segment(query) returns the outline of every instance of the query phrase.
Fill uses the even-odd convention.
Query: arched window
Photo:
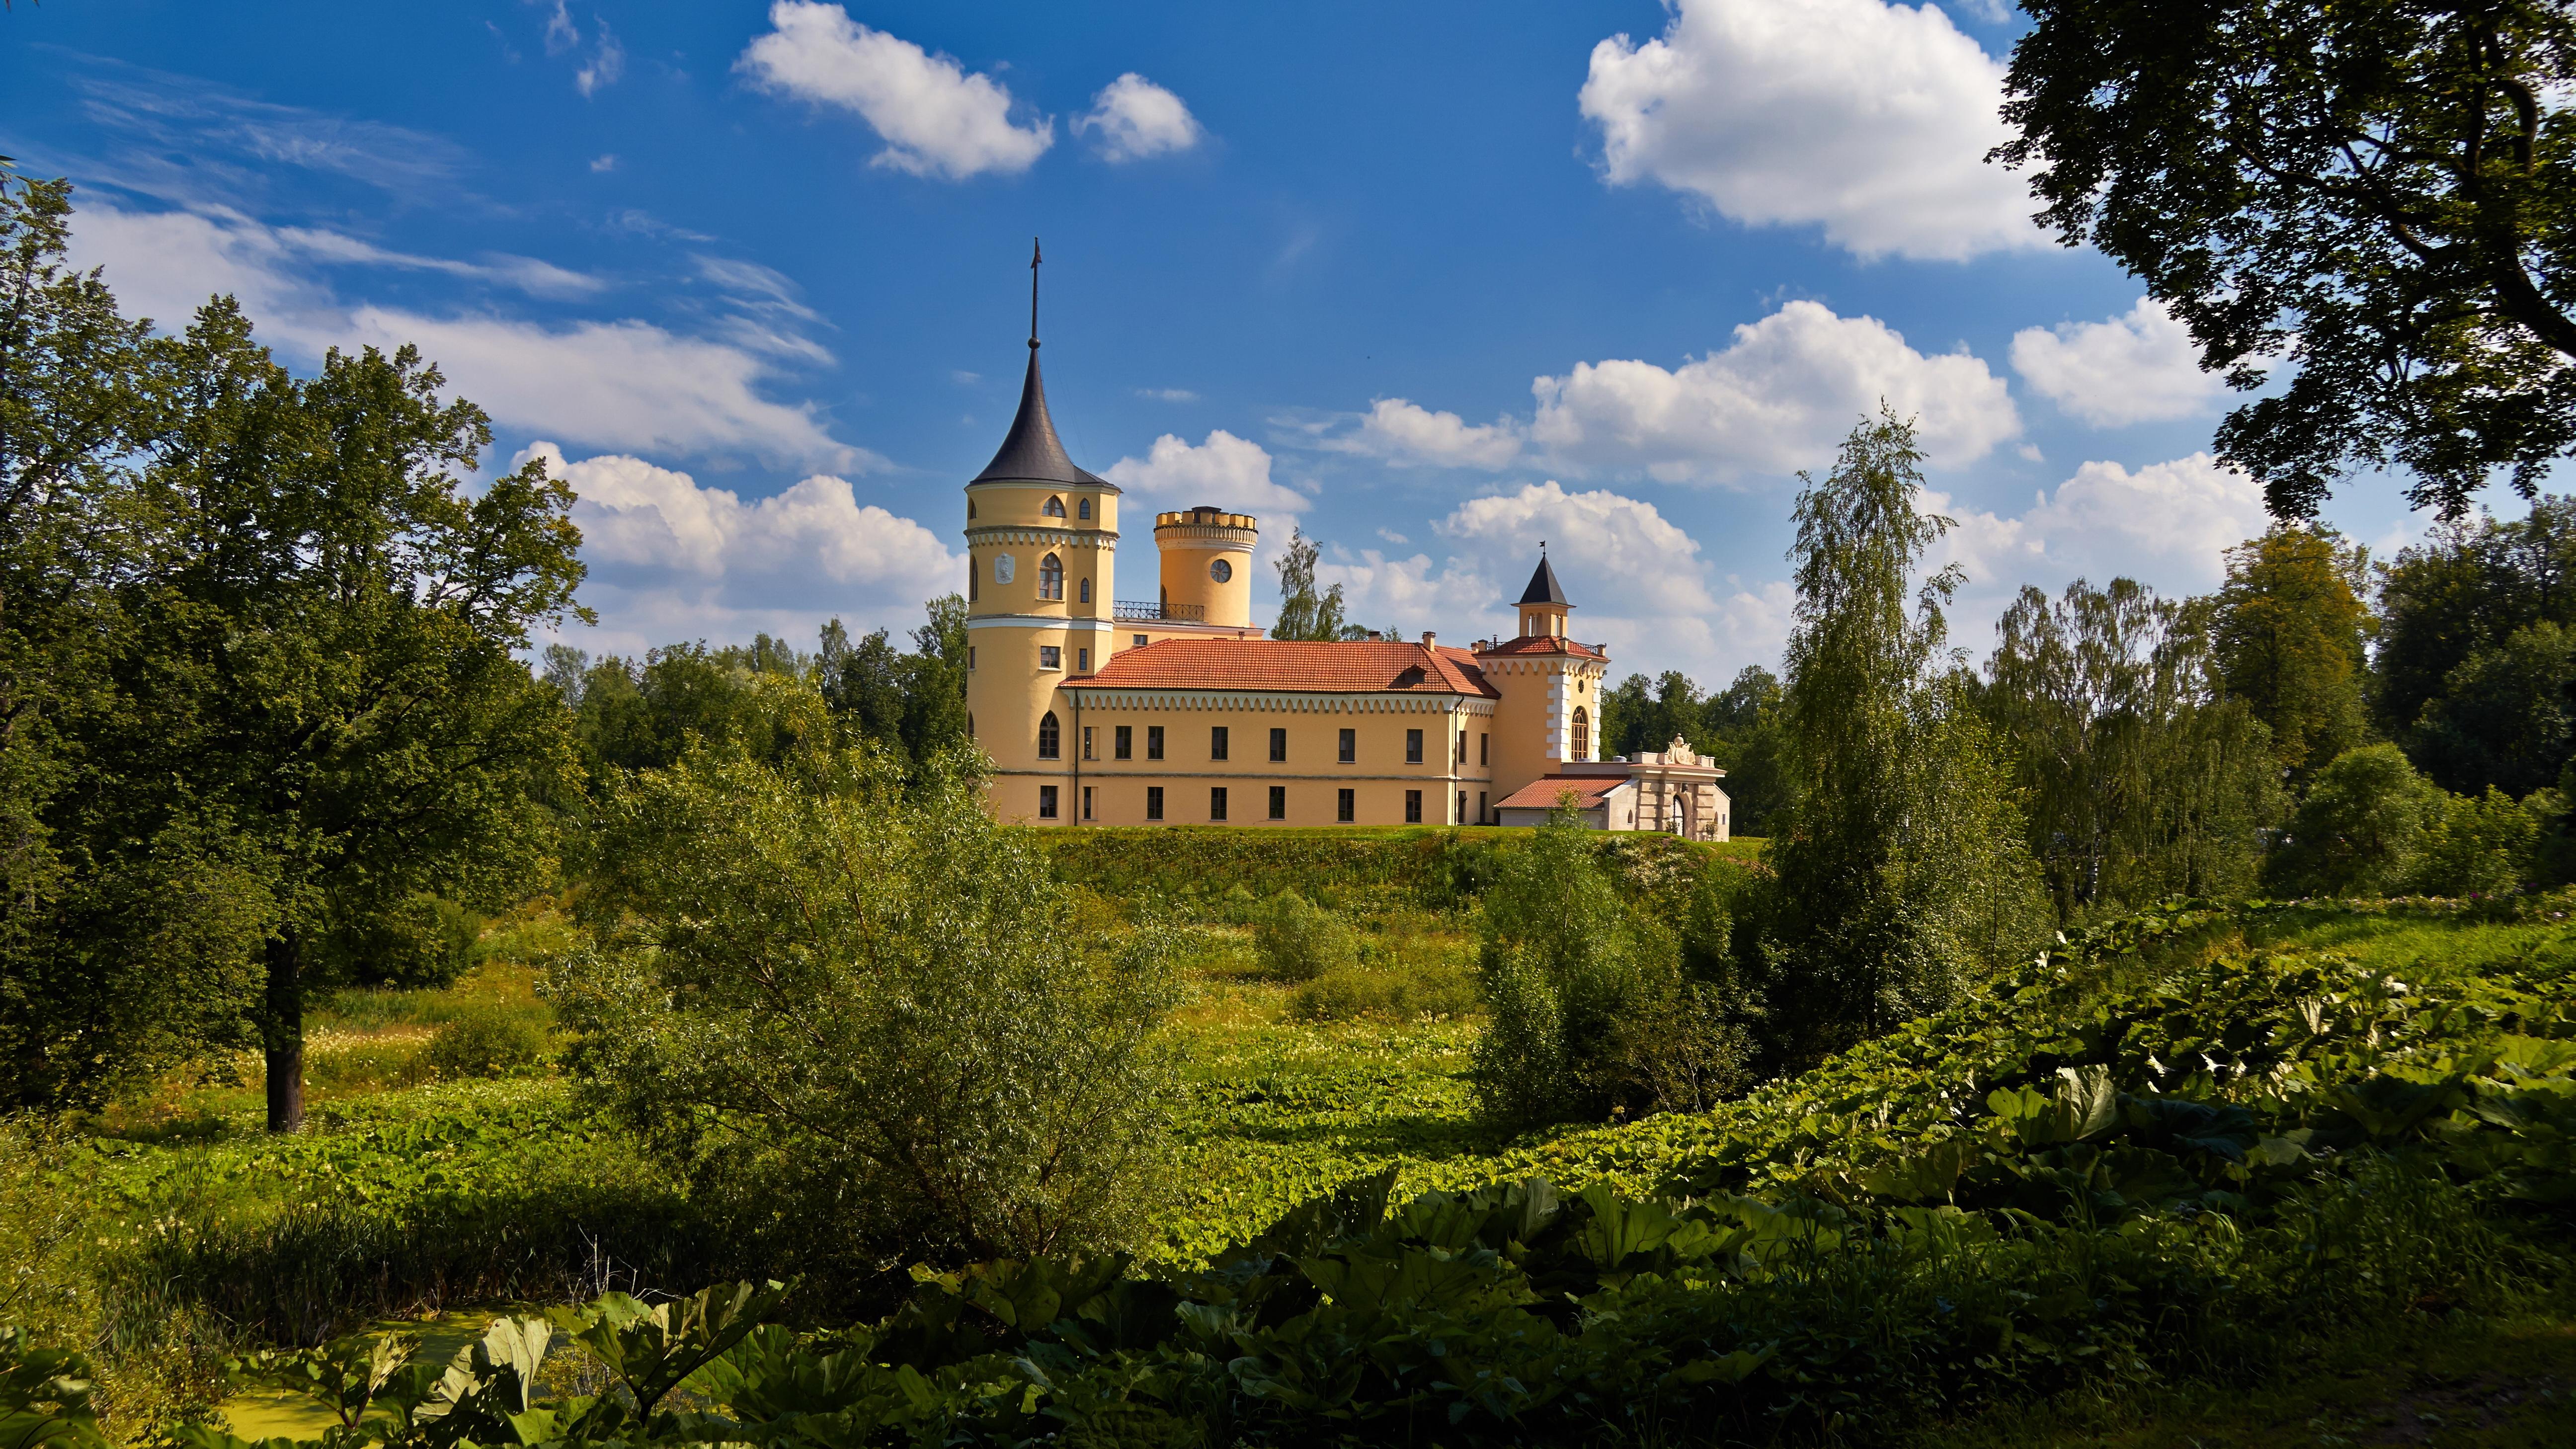
[[[1590,756],[1590,740],[1588,714],[1583,707],[1578,706],[1573,713],[1570,734],[1570,749],[1568,758],[1576,761],[1588,760]]]
[[[1088,605],[1092,600],[1091,581],[1086,577],[1080,582],[1079,591],[1079,601]]]
[[[980,596],[980,586],[981,570],[973,565],[970,559],[969,603],[979,600]]]
[[[1077,507],[1079,519],[1087,521],[1093,517],[1092,502],[1090,498],[1086,497],[1079,500]]]
[[[1051,552],[1042,560],[1039,570],[1037,597],[1043,600],[1062,600],[1064,596],[1064,571],[1059,557]]]
[[[970,521],[975,520],[977,516],[976,507],[973,501],[969,499],[969,517]]]
[[[1059,497],[1051,496],[1045,502],[1042,511],[1045,517],[1061,519],[1066,516],[1064,507]]]
[[[1061,732],[1057,717],[1051,710],[1041,718],[1038,733],[1038,757],[1042,759],[1056,759],[1060,757]]]

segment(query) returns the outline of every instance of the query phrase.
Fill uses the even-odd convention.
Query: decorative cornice
[[[1479,696],[1409,692],[1322,693],[1290,691],[1197,690],[1171,687],[1140,689],[1069,680],[1057,688],[1082,693],[1088,708],[1176,709],[1314,713],[1460,713],[1483,716],[1493,715],[1495,702]]]
[[[1008,544],[1042,547],[1063,547],[1086,546],[1113,551],[1120,536],[1116,531],[1059,529],[1035,526],[994,524],[971,526],[962,531],[970,546]]]

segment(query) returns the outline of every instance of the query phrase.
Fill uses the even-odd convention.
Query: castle
[[[1678,739],[1668,751],[1598,760],[1599,695],[1609,661],[1603,648],[1567,637],[1570,606],[1544,553],[1517,605],[1518,636],[1463,649],[1421,640],[1272,641],[1250,618],[1255,518],[1209,506],[1155,515],[1159,584],[1151,602],[1118,601],[1114,583],[1121,489],[1073,463],[1053,428],[1042,386],[1033,311],[1029,360],[1018,412],[994,459],[967,485],[969,729],[996,764],[989,803],[999,818],[1039,825],[1535,825],[1566,797],[1594,829],[1671,831],[1693,839],[1728,839],[1729,808],[1718,770]]]

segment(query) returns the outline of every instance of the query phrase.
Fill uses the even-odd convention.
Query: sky
[[[2197,370],[2188,337],[2114,263],[2037,230],[2022,180],[1986,161],[2019,15],[1995,0],[1680,0],[1658,3],[1160,4],[701,3],[189,4],[96,0],[0,12],[0,153],[77,185],[74,260],[101,268],[128,310],[176,328],[212,293],[234,294],[287,364],[309,371],[330,347],[417,345],[494,423],[486,472],[539,456],[574,484],[596,625],[556,631],[593,654],[767,633],[810,647],[824,619],[905,633],[931,596],[964,589],[963,485],[1000,444],[1025,366],[1030,244],[1043,237],[1041,349],[1054,419],[1076,461],[1127,490],[1121,596],[1153,598],[1150,511],[1208,503],[1260,516],[1264,564],[1301,528],[1362,624],[1460,641],[1504,633],[1543,539],[1576,609],[1572,633],[1608,644],[1616,673],[1681,669],[1709,687],[1777,658],[1791,621],[1789,513],[1800,483],[1881,402],[1917,420],[1933,507],[1957,522],[1941,549],[1967,572],[1952,637],[1981,657],[2014,591],[2125,574],[2175,594],[2213,588],[2228,547],[2264,528],[2259,490],[2207,452],[2231,393]],[[2390,479],[2350,484],[2326,517],[2383,555],[2422,533]],[[1276,605],[1276,575],[1257,566],[1256,618]]]

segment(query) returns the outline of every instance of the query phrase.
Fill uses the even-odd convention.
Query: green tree
[[[2442,694],[2427,702],[2403,739],[2414,762],[2444,788],[2474,793],[2499,788],[2517,798],[2554,783],[2576,750],[2576,630],[2551,621],[2520,628],[2491,646],[2475,650],[2450,672]]]
[[[1285,640],[1331,641],[1350,637],[1353,631],[1345,615],[1344,590],[1338,583],[1319,593],[1316,588],[1316,571],[1320,549],[1299,530],[1293,531],[1289,546],[1276,565],[1281,583],[1282,603],[1270,637]]]
[[[2532,881],[2536,875],[2543,831],[2561,807],[2554,790],[2536,792],[2530,800],[2519,804],[2492,786],[2481,796],[2445,795],[2440,809],[2429,813],[2408,887],[2416,893],[2451,897],[2509,893]]]
[[[2576,128],[2565,100],[2576,80],[2576,20],[2565,5],[2462,0],[2380,0],[2322,6],[2291,0],[2224,0],[2183,8],[2116,0],[2023,0],[2033,24],[2015,47],[2004,117],[2022,133],[1995,156],[2031,173],[2042,216],[2071,245],[2092,244],[2129,269],[2191,329],[2207,367],[2244,389],[2263,384],[2269,358],[2284,354],[2286,380],[2231,414],[2217,434],[2221,454],[2262,480],[2277,517],[2311,517],[2344,472],[2395,464],[2413,471],[2412,500],[2454,515],[2502,467],[2527,497],[2576,438],[2576,208]]]
[[[1118,944],[1076,926],[1038,844],[991,820],[962,753],[933,762],[928,788],[909,788],[885,751],[799,750],[774,767],[701,743],[669,769],[621,777],[603,817],[592,911],[600,949],[559,971],[558,1003],[578,1036],[572,1059],[592,1100],[644,1132],[701,1194],[800,1267],[863,1276],[883,1261],[962,1261],[1115,1247],[1135,1241],[1153,1200],[1171,1079],[1155,1040],[1170,997],[1164,936],[1149,927]],[[818,712],[821,701],[778,692],[763,707]]]
[[[177,349],[122,316],[101,277],[64,267],[72,197],[66,183],[0,179],[0,1109],[94,1106],[119,1085],[217,1043],[234,1044],[259,980],[259,948],[272,911],[272,871],[236,828],[228,806],[197,778],[191,702],[203,684],[188,668],[169,667],[135,595],[163,564],[173,526],[140,486],[138,470],[192,396],[177,389]]]
[[[2266,885],[2285,894],[2338,896],[2391,894],[2405,889],[2415,878],[2427,826],[2444,817],[2447,797],[2417,773],[2396,745],[2380,743],[2344,752],[2319,771],[2290,824],[2287,837],[2265,864]]]
[[[1966,683],[1948,671],[1942,608],[1960,580],[1955,568],[1932,575],[1916,593],[1908,580],[1951,521],[1917,512],[1922,458],[1910,424],[1885,411],[1854,429],[1826,480],[1806,479],[1795,509],[1796,621],[1785,655],[1787,681],[1780,709],[1783,771],[1789,798],[1772,830],[1776,886],[1767,917],[1768,1000],[1775,1052],[1797,1064],[1947,1004],[1974,973],[2018,956],[2042,928],[2044,913],[1996,747],[1971,707]]]
[[[516,659],[535,623],[563,618],[581,576],[569,489],[535,461],[468,494],[462,484],[491,440],[487,418],[470,403],[441,399],[442,376],[413,350],[330,354],[309,382],[290,378],[252,338],[250,323],[228,298],[204,307],[176,348],[186,407],[158,443],[145,479],[150,501],[171,522],[167,555],[135,600],[151,647],[136,667],[190,688],[164,690],[163,724],[189,746],[184,772],[256,847],[273,891],[259,1014],[272,1131],[302,1125],[303,1002],[309,990],[346,972],[350,956],[419,917],[419,897],[505,898],[518,892],[547,846],[542,799],[568,796],[577,769],[557,698]],[[143,759],[168,759],[169,739],[128,737]]]
[[[2325,528],[2284,525],[2229,551],[2227,580],[2214,599],[2213,640],[2218,675],[2227,696],[2244,700],[2270,733],[2276,757],[2289,778],[2302,783],[2327,762],[2360,743],[2367,733],[2362,691],[2366,671],[2365,640],[2371,619],[2358,591],[2367,569],[2366,553]]]
[[[2448,790],[2475,793],[2494,783],[2519,796],[2554,781],[2576,750],[2570,731],[2565,631],[2576,628],[2576,500],[2541,497],[2525,518],[2502,522],[2490,516],[2438,526],[2425,543],[2406,549],[2381,570],[2373,703],[2379,729],[2405,746],[2415,764]]]
[[[2243,700],[2222,697],[2211,645],[2208,608],[2163,598],[2131,580],[2117,579],[2100,590],[2079,579],[2056,601],[2027,585],[2001,619],[1979,705],[2007,746],[2031,844],[2062,921],[2111,912],[2170,895],[2235,896],[2251,885],[2260,862],[2262,828],[2277,816],[2277,772],[2266,731]]]

